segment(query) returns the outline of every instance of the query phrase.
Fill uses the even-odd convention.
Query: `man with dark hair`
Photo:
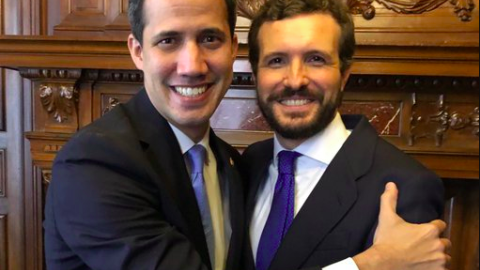
[[[355,47],[354,22],[342,0],[270,0],[253,21],[249,36],[250,60],[256,79],[259,105],[266,119],[275,131],[275,138],[252,145],[244,152],[244,158],[250,171],[246,218],[250,225],[249,236],[251,250],[246,269],[268,270],[320,269],[346,269],[430,270],[445,269],[449,257],[442,255],[449,243],[440,241],[430,247],[432,256],[414,265],[407,261],[416,250],[401,250],[393,246],[412,241],[404,235],[377,236],[375,240],[381,197],[386,183],[394,181],[400,189],[398,212],[407,222],[420,223],[430,222],[440,217],[443,209],[443,184],[436,175],[380,138],[365,116],[353,116],[341,117],[338,111],[349,75]],[[386,225],[383,219],[379,227],[379,233],[393,224]],[[417,248],[426,248],[418,242]],[[405,260],[390,259],[399,256]]]
[[[132,58],[137,67],[144,72],[144,89],[125,105],[121,105],[74,136],[58,155],[53,165],[53,180],[48,192],[45,227],[46,262],[49,270],[92,269],[118,270],[122,269],[143,270],[152,269],[175,270],[237,270],[240,264],[244,237],[243,199],[242,180],[235,166],[241,162],[237,151],[214,135],[209,126],[209,120],[229,87],[233,76],[233,64],[237,50],[237,38],[234,34],[236,18],[235,0],[130,0],[129,12],[132,28],[128,43]]]
[[[235,16],[235,0],[130,0],[129,13],[132,29],[128,44],[132,59],[138,68],[144,72],[144,88],[125,105],[121,105],[74,136],[58,155],[53,165],[53,180],[48,191],[45,215],[45,240],[46,262],[48,270],[71,270],[75,269],[114,270],[126,269],[139,270],[244,270],[242,254],[245,238],[244,198],[241,178],[237,169],[242,163],[240,156],[233,148],[219,139],[209,127],[209,119],[227,91],[233,75],[233,64],[237,50],[237,38],[234,34]],[[379,229],[379,237],[389,238],[392,230],[400,234],[413,234],[410,238],[423,240],[428,244],[438,241],[438,237],[403,222],[391,223],[397,219],[393,205],[395,201],[395,187],[386,192],[385,210],[380,221],[386,221],[383,231]],[[425,247],[418,255],[421,259],[430,253]],[[413,250],[394,245],[400,251]],[[412,258],[409,263],[419,262],[418,258]]]

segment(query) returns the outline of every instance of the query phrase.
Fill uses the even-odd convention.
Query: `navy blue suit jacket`
[[[348,129],[354,131],[337,155],[297,216],[282,243],[269,270],[318,269],[354,256],[362,252],[372,245],[379,215],[380,198],[388,182],[394,182],[398,185],[400,192],[398,212],[406,221],[414,223],[425,223],[441,217],[444,204],[444,190],[442,182],[436,175],[402,152],[379,137],[366,118],[358,116],[346,116],[344,121]],[[246,150],[243,157],[249,170],[246,215],[247,225],[251,222],[255,206],[255,200],[259,189],[266,179],[269,166],[273,158],[273,140],[268,140],[253,145]],[[247,239],[244,270],[254,270],[254,266],[249,236]]]
[[[71,270],[75,269],[116,270],[126,269],[141,270],[203,270],[212,269],[200,215],[192,186],[178,142],[167,121],[155,109],[143,89],[127,105],[121,105],[74,136],[58,155],[53,165],[53,180],[49,188],[46,205],[45,238],[46,263],[49,270]],[[218,171],[224,181],[228,181],[230,194],[231,222],[233,232],[226,269],[237,270],[240,264],[244,237],[244,199],[240,174],[230,163],[241,164],[240,156],[236,150],[215,136],[212,130],[210,141],[211,147],[217,158]]]

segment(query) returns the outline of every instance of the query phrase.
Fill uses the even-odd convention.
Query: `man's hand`
[[[384,194],[382,195],[381,208],[379,219],[379,225],[377,229],[374,244],[370,249],[354,258],[360,270],[445,270],[451,259],[446,253],[452,243],[446,239],[440,239],[440,235],[446,228],[446,224],[442,221],[437,220],[427,224],[418,225],[405,222],[396,212],[398,197],[398,190],[395,184],[389,183]]]

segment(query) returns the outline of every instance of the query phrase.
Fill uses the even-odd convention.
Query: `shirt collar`
[[[339,113],[338,112],[333,121],[329,124],[325,130],[313,136],[293,150],[294,151],[327,165],[331,163],[344,144],[348,139],[351,133],[346,128]],[[280,152],[286,150],[279,142],[277,137],[275,134],[274,145],[274,166],[278,163],[277,157]]]
[[[176,127],[170,123],[169,123],[179,143],[182,153],[182,155],[185,155],[192,147],[196,145],[186,134]],[[207,151],[211,150],[210,149],[209,139],[210,137],[210,129],[207,129],[207,131],[203,138],[198,144],[204,146]]]

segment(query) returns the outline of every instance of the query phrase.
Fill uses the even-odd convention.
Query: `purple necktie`
[[[299,153],[290,151],[283,151],[278,154],[278,168],[279,174],[275,189],[274,197],[271,210],[266,224],[261,237],[258,249],[256,266],[258,270],[267,270],[269,267],[283,239],[287,233],[294,219],[295,203],[295,182],[294,167],[295,161],[300,155]]]
[[[204,176],[203,172],[207,153],[205,148],[201,145],[194,145],[187,153],[189,159],[191,172],[190,173],[193,187],[202,219],[202,222],[208,246],[211,263],[213,266],[215,263],[215,245],[212,219],[205,184]]]

